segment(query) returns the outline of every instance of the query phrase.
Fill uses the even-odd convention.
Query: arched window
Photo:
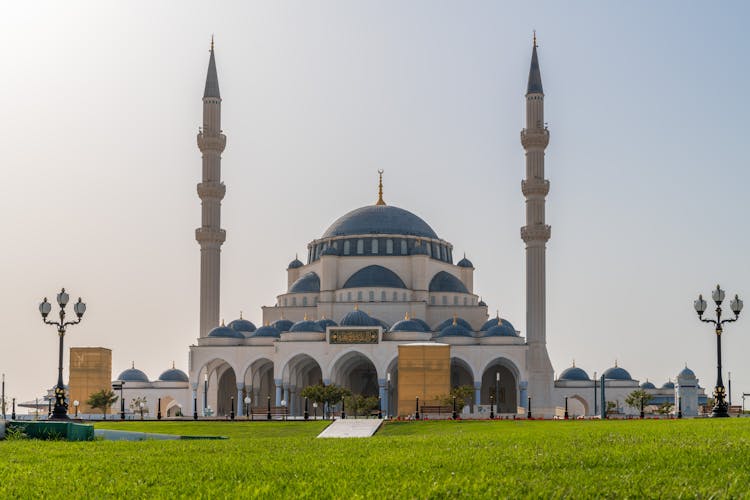
[[[350,242],[349,240],[345,240],[344,243],[344,249],[343,251],[344,255],[349,255],[350,253]]]
[[[361,302],[363,299],[363,295],[362,291],[358,291],[357,296],[357,300]]]
[[[408,253],[408,247],[407,240],[403,239],[401,241],[401,255],[407,255]]]
[[[369,291],[368,297],[370,302],[373,302],[374,300],[374,291]]]
[[[443,297],[442,295],[442,305],[447,305],[448,301],[448,297],[444,295]]]
[[[352,301],[352,294],[351,292],[347,292],[347,301],[350,302]]]
[[[381,291],[381,301],[385,302],[387,300],[386,297],[386,293],[385,291]]]
[[[468,302],[467,299],[467,297],[464,297],[463,300],[463,305],[466,306]]]
[[[364,252],[364,242],[362,239],[358,239],[360,240],[357,240],[357,254],[363,254]]]
[[[426,247],[428,255],[429,256],[431,257],[433,253],[432,250],[432,245],[428,243],[427,242]]]
[[[453,299],[454,299],[453,302],[454,305],[458,305],[459,301],[458,300],[458,296],[454,296]]]
[[[393,254],[393,240],[389,239],[387,240],[386,241],[386,254]]]
[[[392,300],[393,302],[397,302],[398,300],[398,293],[394,291],[392,296]]]
[[[303,297],[302,304],[303,306],[307,306],[307,302],[308,303],[307,297]]]
[[[435,297],[434,295],[430,297],[430,301],[431,305],[435,305],[436,302]]]
[[[292,306],[296,306],[297,304],[296,297],[293,297],[292,300]]]
[[[371,253],[376,255],[377,254],[379,253],[378,243],[379,243],[377,239],[373,239],[372,241],[371,248]]]

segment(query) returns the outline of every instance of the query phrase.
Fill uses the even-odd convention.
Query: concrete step
[[[317,436],[319,438],[361,438],[372,437],[382,424],[383,419],[337,419]]]

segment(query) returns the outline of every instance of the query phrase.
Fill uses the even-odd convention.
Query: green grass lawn
[[[101,428],[194,435],[223,435],[231,439],[218,441],[76,442],[18,440],[0,442],[0,498],[49,496],[60,497],[199,497],[210,498],[235,497],[442,498],[462,496],[467,498],[528,497],[750,497],[750,419],[654,421],[561,421],[431,422],[389,423],[372,439],[320,440],[314,438],[327,425],[323,422],[109,422],[96,425]]]

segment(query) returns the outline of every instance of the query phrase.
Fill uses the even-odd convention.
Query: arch
[[[379,392],[378,383],[378,374],[375,365],[369,357],[358,351],[352,350],[346,352],[341,355],[331,364],[330,377],[331,381],[337,385],[347,388],[354,394],[360,394],[366,396],[378,396]]]
[[[434,275],[429,284],[429,292],[446,292],[469,293],[466,287],[461,280],[452,274],[445,271],[440,271]]]
[[[322,384],[323,379],[321,367],[317,361],[308,354],[302,353],[296,355],[289,359],[283,368],[282,373],[282,384],[288,390],[289,406],[291,415],[302,415],[304,408],[304,398],[300,397],[300,392],[307,386]]]
[[[490,405],[493,397],[497,413],[517,413],[519,399],[518,386],[518,368],[507,358],[499,357],[490,361],[485,367],[482,374],[481,389],[480,397],[482,404]]]
[[[474,387],[474,374],[469,363],[461,358],[457,357],[451,357],[451,373],[450,382],[451,388],[462,386],[469,386]]]
[[[382,287],[389,288],[407,288],[402,279],[394,272],[382,266],[376,265],[370,265],[357,271],[347,279],[342,288]]]
[[[568,411],[570,418],[575,418],[581,416],[585,416],[589,414],[589,406],[587,400],[581,395],[576,394],[572,396],[568,396]]]
[[[398,357],[397,354],[386,366],[386,385],[385,389],[386,393],[386,402],[383,409],[388,416],[398,416]],[[390,373],[390,384],[388,381],[388,376]]]
[[[243,379],[245,383],[245,393],[251,397],[251,407],[265,407],[269,396],[275,405],[275,398],[276,386],[274,378],[274,365],[273,361],[267,358],[262,357],[254,360],[249,364],[245,370]]]
[[[237,378],[234,370],[231,366],[227,366],[221,373],[218,378],[218,385],[216,395],[216,403],[215,414],[218,416],[228,416],[232,409],[232,400],[237,396]],[[235,410],[237,402],[235,401]]]

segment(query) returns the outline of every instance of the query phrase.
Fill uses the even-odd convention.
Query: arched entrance
[[[366,397],[373,396],[378,397],[378,387],[377,372],[373,363],[368,357],[361,353],[356,351],[352,351],[345,354],[336,361],[331,372],[331,378],[332,382],[348,389],[354,394],[359,394]]]
[[[268,399],[270,397],[272,406],[276,404],[275,399],[275,393],[276,389],[273,375],[274,365],[272,361],[264,357],[253,362],[248,369],[245,375],[245,393],[251,397],[251,407],[256,408],[266,408]]]
[[[451,360],[451,366],[450,383],[451,389],[464,386],[472,387],[471,396],[466,401],[466,405],[471,405],[476,404],[474,393],[474,375],[468,363],[460,358],[452,357]],[[459,412],[463,409],[458,408]]]
[[[229,416],[232,409],[232,401],[237,395],[237,390],[236,385],[237,379],[234,371],[228,364],[219,371],[218,380],[217,400],[216,405],[216,416]],[[236,412],[236,406],[238,402],[234,400],[234,411]]]
[[[197,377],[199,382],[196,394],[198,401],[198,412],[206,415],[229,415],[231,400],[232,397],[237,395],[235,370],[223,359],[216,358],[204,364],[198,372]]]
[[[290,359],[284,368],[282,378],[285,391],[288,391],[289,409],[291,415],[302,415],[304,412],[304,398],[300,397],[300,392],[307,386],[322,384],[322,371],[317,361],[307,354],[299,354]]]
[[[383,410],[387,416],[394,416],[398,415],[398,357],[395,357],[388,366],[386,377],[386,385],[385,389],[386,393],[386,404]]]
[[[481,400],[483,405],[490,405],[492,396],[496,405],[496,413],[517,413],[518,401],[518,392],[517,371],[514,365],[506,359],[502,358],[498,358],[489,364],[485,370],[482,377]]]
[[[587,401],[582,396],[578,395],[568,396],[568,408],[569,418],[575,418],[580,416],[584,416],[588,415],[588,410],[589,410]]]

